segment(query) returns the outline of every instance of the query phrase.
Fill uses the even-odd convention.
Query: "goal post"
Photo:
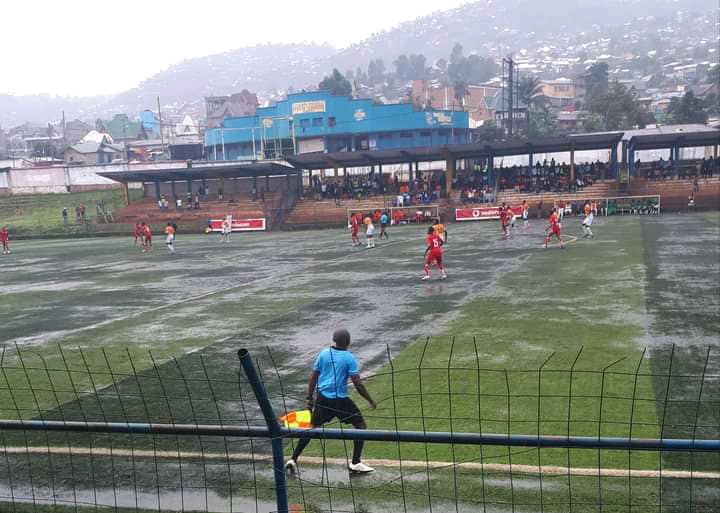
[[[366,215],[375,213],[376,211],[385,212],[390,216],[390,225],[409,224],[428,224],[440,219],[440,206],[433,204],[431,205],[422,205],[402,207],[385,207],[381,205],[361,208],[359,207],[347,209],[347,218],[348,228],[352,223],[352,216],[357,214]]]

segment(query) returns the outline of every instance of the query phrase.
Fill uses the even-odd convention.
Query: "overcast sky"
[[[79,96],[117,93],[134,86],[144,79],[180,60],[268,42],[288,43],[305,41],[326,42],[340,48],[361,40],[382,29],[389,29],[401,22],[436,11],[440,5],[445,10],[461,5],[468,0],[361,0],[275,0],[268,2],[241,0],[189,1],[185,0],[125,0],[118,2],[102,2],[82,0],[2,0],[0,32],[0,93],[21,94],[43,93]]]

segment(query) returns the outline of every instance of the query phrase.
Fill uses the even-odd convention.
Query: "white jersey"
[[[366,235],[367,237],[371,237],[374,236],[374,229],[375,229],[373,224],[368,224],[367,227],[366,231]]]
[[[590,214],[586,216],[583,222],[583,225],[588,226],[588,227],[592,225],[594,218],[594,214],[591,212]]]

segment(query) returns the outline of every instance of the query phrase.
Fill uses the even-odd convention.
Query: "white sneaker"
[[[428,275],[424,275],[422,278],[423,281],[429,280],[430,278],[430,276]]]
[[[286,463],[284,468],[287,472],[291,473],[295,473],[297,469],[297,465],[294,459],[290,458]]]
[[[360,462],[356,464],[349,464],[349,469],[351,472],[358,473],[370,473],[374,471],[375,470],[371,467],[361,462]]]
[[[442,280],[446,280],[447,278],[447,276],[444,272],[442,275]]]

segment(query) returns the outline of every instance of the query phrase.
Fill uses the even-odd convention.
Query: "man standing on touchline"
[[[312,412],[311,424],[313,428],[318,428],[336,418],[342,423],[350,424],[356,429],[367,429],[367,426],[357,405],[348,397],[347,388],[348,379],[350,379],[358,392],[369,403],[371,411],[375,409],[376,404],[361,381],[356,357],[347,349],[350,344],[350,333],[343,328],[333,332],[333,345],[320,352],[315,361],[309,383],[306,405]],[[349,465],[349,470],[358,473],[368,473],[375,470],[360,461],[364,441],[354,440],[354,444],[352,461]],[[285,468],[292,473],[296,470],[298,458],[309,443],[309,438],[300,439],[290,459],[286,463]],[[314,395],[317,387],[317,397],[314,401]]]

